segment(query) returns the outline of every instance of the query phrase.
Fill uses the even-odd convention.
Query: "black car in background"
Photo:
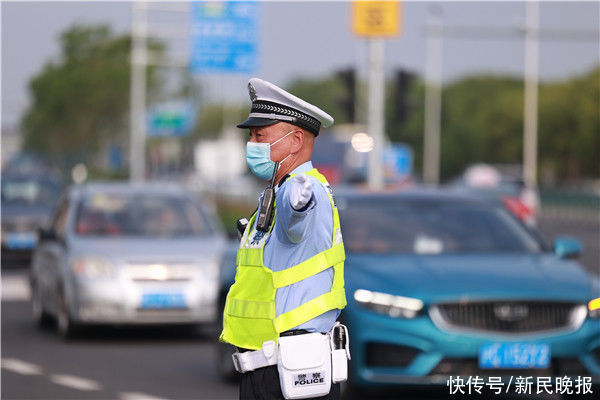
[[[40,174],[11,173],[2,173],[1,182],[1,227],[2,231],[1,240],[1,254],[3,267],[18,265],[28,265],[32,251],[38,242],[37,230],[47,224],[56,202],[63,188],[61,181],[56,177]]]

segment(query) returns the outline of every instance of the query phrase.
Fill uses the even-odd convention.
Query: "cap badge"
[[[257,95],[255,90],[251,83],[249,83],[248,86],[249,95],[252,102],[256,101],[257,99]]]

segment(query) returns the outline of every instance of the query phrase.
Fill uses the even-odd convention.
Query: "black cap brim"
[[[274,119],[263,118],[257,117],[249,117],[247,120],[237,125],[238,129],[239,128],[262,127],[272,125],[281,121]]]

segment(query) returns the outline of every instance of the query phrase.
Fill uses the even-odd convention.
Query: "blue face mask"
[[[272,144],[266,143],[247,142],[246,153],[247,164],[253,173],[258,177],[265,180],[269,180],[272,176],[274,171],[275,162],[271,160],[270,153],[271,146],[272,146],[286,137],[297,130],[293,130],[288,133],[273,143]],[[290,154],[279,163],[283,163],[291,154]]]

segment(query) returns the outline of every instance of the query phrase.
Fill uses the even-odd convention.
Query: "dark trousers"
[[[249,399],[256,400],[275,400],[284,399],[280,385],[278,369],[276,365],[260,368],[256,370],[241,374],[240,391],[240,399],[245,400]],[[336,400],[340,399],[340,383],[332,384],[329,394],[313,399],[326,400]]]

